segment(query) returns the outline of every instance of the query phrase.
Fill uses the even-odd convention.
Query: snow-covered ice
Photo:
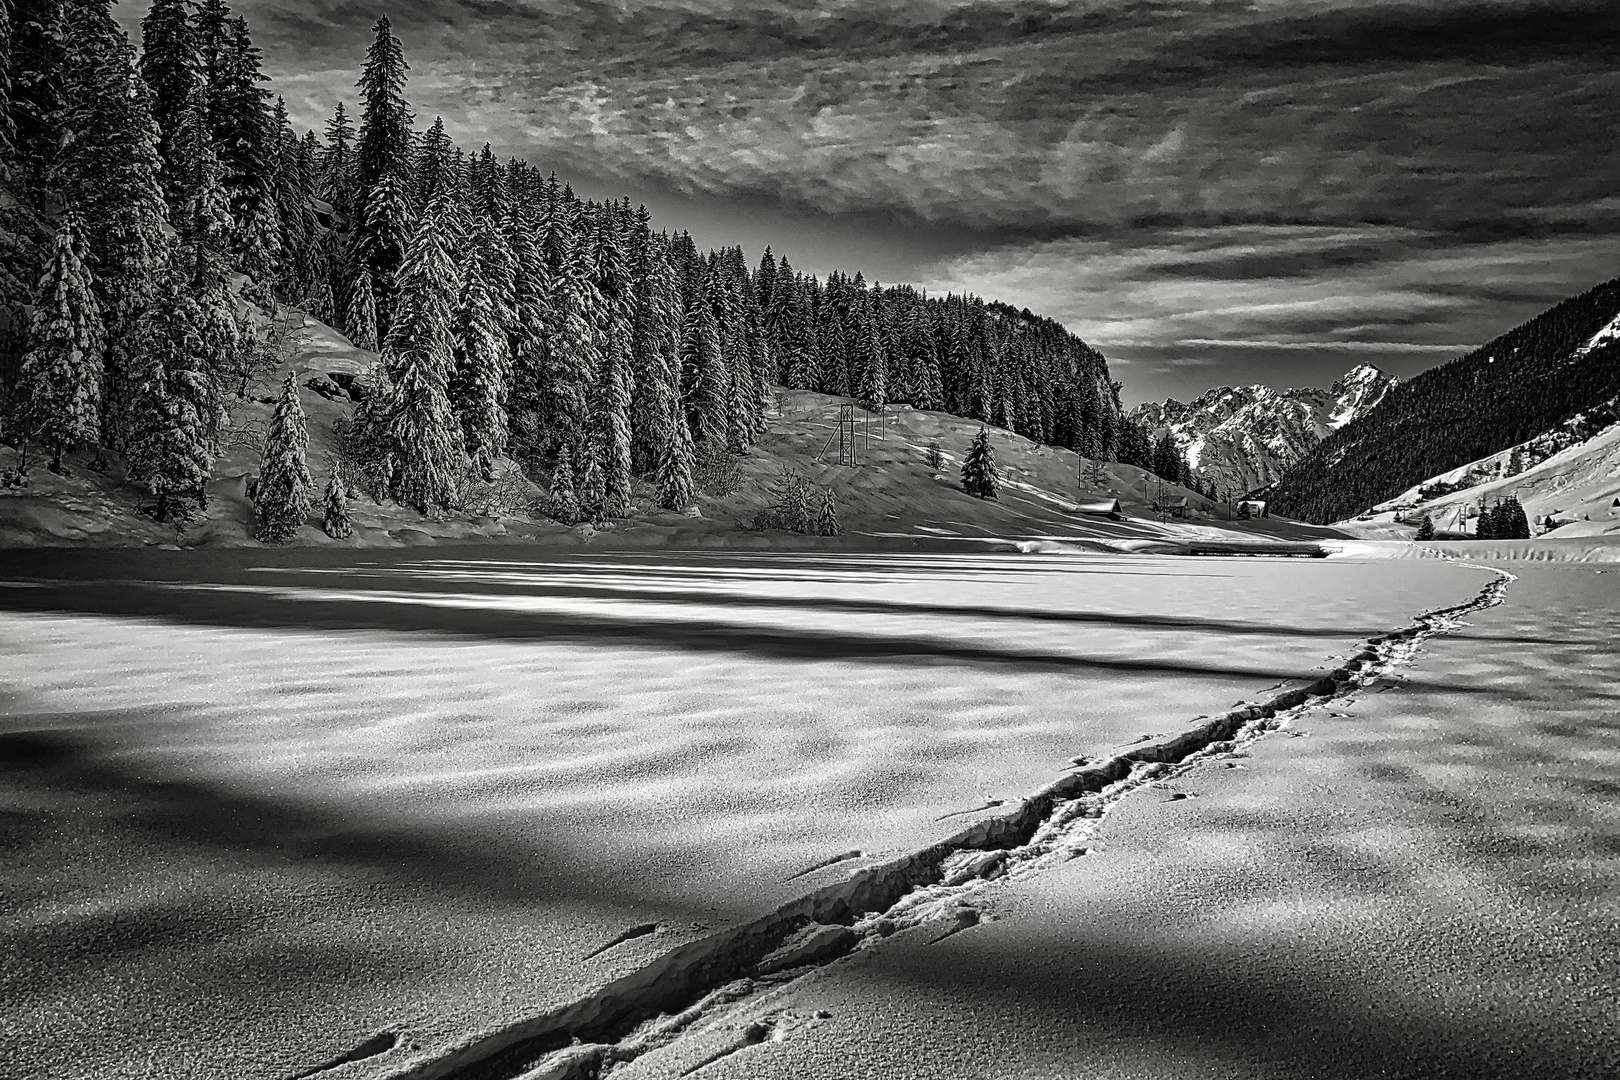
[[[12,559],[0,596],[0,785],[6,840],[1,1076],[285,1077],[335,1059],[384,1029],[401,1033],[376,1066],[562,1003],[706,932],[747,919],[869,861],[934,843],[986,808],[1040,789],[1080,755],[1094,756],[1318,675],[1362,639],[1477,592],[1481,572],[1447,563],[952,555],[519,555],[508,549],[420,556],[77,554]]]
[[[1043,874],[987,887],[977,899],[983,914],[968,932],[903,934],[758,1001],[752,1014],[781,1018],[788,1037],[731,1053],[701,1074],[715,1080],[1004,1077],[1126,1077],[1155,1080],[1322,1077],[1599,1078],[1620,1075],[1620,1018],[1613,995],[1620,973],[1620,847],[1616,847],[1620,731],[1616,719],[1618,578],[1589,566],[1514,566],[1504,605],[1467,616],[1468,626],[1429,640],[1401,677],[1300,718],[1236,756],[1216,757],[1114,806],[1086,856]],[[671,1056],[638,1060],[624,1080],[677,1075],[679,1063]]]

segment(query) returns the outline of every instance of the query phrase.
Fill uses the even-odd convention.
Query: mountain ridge
[[[1294,463],[1332,433],[1378,405],[1398,381],[1372,364],[1359,364],[1326,389],[1315,387],[1278,389],[1261,384],[1213,387],[1186,404],[1175,399],[1144,403],[1131,410],[1129,417],[1145,427],[1155,440],[1167,431],[1196,475],[1229,499],[1271,485]]]
[[[1272,511],[1316,523],[1348,519],[1423,482],[1547,434],[1583,412],[1600,407],[1620,393],[1620,277],[1565,300],[1459,358],[1424,372],[1390,391],[1379,405],[1336,430],[1286,471],[1272,491]]]

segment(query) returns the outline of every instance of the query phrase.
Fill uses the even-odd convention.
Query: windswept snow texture
[[[1304,717],[1235,758],[1216,759],[1119,803],[1102,823],[1087,855],[1044,874],[984,889],[979,923],[942,941],[923,929],[853,957],[758,1004],[760,1012],[798,1025],[789,1038],[742,1050],[701,1074],[705,1080],[952,1080],[963,1077],[1255,1080],[1402,1078],[1602,1080],[1620,1075],[1620,1017],[1613,998],[1620,975],[1620,721],[1617,717],[1620,577],[1587,568],[1515,566],[1504,605],[1468,616],[1469,627],[1428,640],[1410,668],[1378,690]],[[666,1080],[680,1071],[673,1057],[641,1059],[622,1080]]]
[[[1451,564],[1028,556],[522,556],[508,549],[427,559],[313,563],[294,552],[215,557],[112,554],[125,581],[105,581],[83,553],[15,558],[0,585],[0,936],[0,1077],[285,1077],[344,1059],[343,1077],[372,1076],[416,1054],[566,1002],[702,933],[747,919],[876,859],[914,850],[952,833],[983,808],[1042,788],[1081,754],[1097,755],[1316,674],[1365,638],[1477,593],[1481,572]]]

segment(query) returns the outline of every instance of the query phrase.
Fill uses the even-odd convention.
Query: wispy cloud
[[[1223,381],[1325,385],[1343,371],[1348,353],[1406,376],[1430,364],[1457,356],[1570,294],[1620,272],[1620,235],[1465,241],[1453,236],[1396,227],[1231,226],[1226,228],[1137,230],[1114,238],[1016,244],[940,261],[924,277],[930,290],[1016,295],[1033,308],[1051,313],[1111,358],[1135,360],[1127,391],[1132,400],[1187,394],[1194,386],[1186,369],[1220,367]],[[1304,252],[1321,261],[1321,270],[1300,274],[1292,262]]]
[[[1350,352],[1373,353],[1382,355],[1408,353],[1436,353],[1459,355],[1474,347],[1469,344],[1424,344],[1412,342],[1388,342],[1341,340],[1313,341],[1309,340],[1287,341],[1259,339],[1187,339],[1174,344],[1207,349],[1225,349],[1300,352]]]

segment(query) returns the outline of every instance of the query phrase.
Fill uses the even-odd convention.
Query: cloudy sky
[[[1455,356],[1566,296],[1620,274],[1620,2],[1612,0],[779,0],[235,0],[263,49],[266,69],[300,126],[319,126],[339,97],[354,103],[354,74],[377,15],[389,14],[413,68],[408,93],[423,125],[440,114],[459,142],[521,155],[596,195],[630,194],[707,245],[742,243],[753,259],[767,242],[802,270],[864,269],[870,278],[975,292],[1054,316],[1106,354],[1131,403],[1238,381],[1324,385],[1359,361],[1405,376]],[[121,11],[132,26],[144,11],[137,1]]]

